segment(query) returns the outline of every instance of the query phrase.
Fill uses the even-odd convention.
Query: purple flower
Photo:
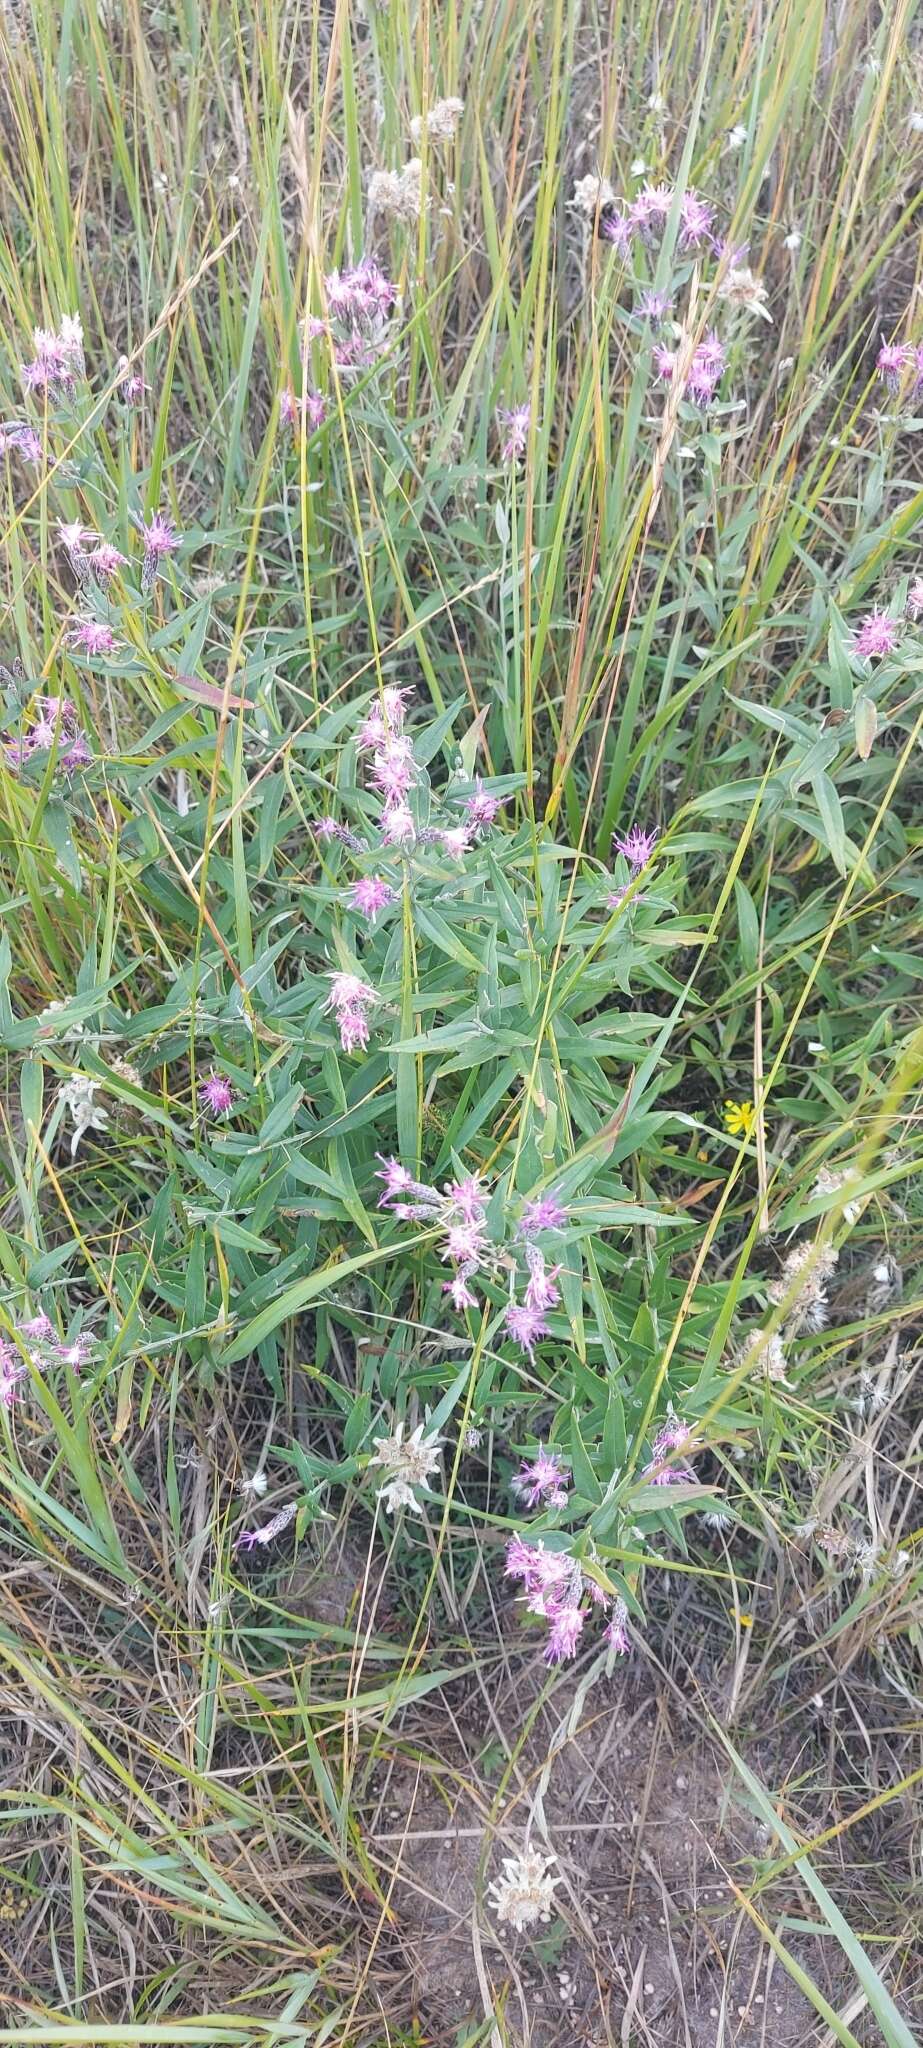
[[[465,1268],[469,1274],[476,1270],[481,1261],[485,1247],[485,1239],[482,1223],[473,1219],[449,1224],[440,1254],[442,1258]]]
[[[686,390],[695,401],[704,405],[710,402],[721,379],[726,365],[726,353],[716,333],[711,332],[699,345],[694,352],[686,380]]]
[[[914,351],[908,344],[883,342],[876,359],[876,370],[890,392],[894,393],[899,389],[906,371],[914,360]]]
[[[446,1184],[445,1195],[452,1208],[458,1211],[464,1220],[479,1224],[487,1207],[488,1195],[477,1175],[468,1175],[462,1180]]]
[[[280,394],[279,403],[280,422],[286,427],[294,430],[302,419],[308,429],[313,432],[323,424],[326,416],[326,401],[319,392],[307,392],[298,400],[290,388],[285,387]]]
[[[673,1450],[692,1445],[692,1433],[688,1426],[676,1418],[665,1424],[654,1439],[651,1448],[651,1458],[643,1473],[655,1485],[666,1485],[687,1482],[695,1477],[689,1465],[664,1464]]]
[[[101,541],[87,557],[88,564],[93,573],[99,581],[107,582],[123,567],[127,566],[127,557],[111,543]]]
[[[923,616],[923,576],[918,576],[912,582],[909,589],[906,604],[907,615],[916,622]]]
[[[442,1291],[450,1296],[455,1310],[459,1314],[466,1308],[476,1309],[479,1305],[478,1299],[467,1284],[471,1269],[461,1268],[453,1277],[451,1281],[444,1283]]]
[[[227,1078],[213,1070],[202,1085],[199,1091],[210,1115],[214,1117],[224,1116],[231,1110],[234,1100],[233,1090]]]
[[[401,846],[412,844],[416,836],[416,828],[412,812],[406,803],[394,803],[388,805],[381,818],[381,837],[387,844]]]
[[[676,367],[676,356],[675,352],[658,343],[653,350],[653,361],[656,375],[661,381],[672,382]]]
[[[555,1283],[557,1274],[561,1271],[560,1265],[546,1269],[543,1253],[536,1246],[529,1244],[526,1251],[526,1259],[530,1276],[524,1296],[525,1305],[528,1310],[541,1314],[544,1310],[556,1306],[560,1299],[560,1291]]]
[[[653,853],[658,835],[658,828],[645,829],[633,823],[628,833],[622,837],[615,836],[613,842],[615,851],[622,855],[633,870],[638,872],[646,866]]]
[[[655,324],[661,320],[668,309],[670,303],[667,294],[661,291],[645,290],[641,295],[637,308],[639,316]]]
[[[528,1582],[535,1574],[537,1563],[542,1554],[539,1549],[526,1543],[520,1536],[514,1535],[509,1540],[506,1549],[505,1575]]]
[[[899,638],[899,626],[895,619],[875,608],[861,620],[854,636],[853,650],[857,657],[864,659],[877,659],[889,654],[895,649]]]
[[[352,885],[349,894],[349,905],[373,926],[379,913],[395,900],[395,892],[389,883],[377,876],[359,877]]]
[[[604,1634],[604,1640],[619,1654],[630,1654],[631,1644],[627,1629],[628,1610],[625,1602],[619,1598],[613,1604],[612,1614]]]
[[[923,343],[916,346],[913,352],[914,366],[914,383],[913,390],[914,396],[918,396],[923,388]]]
[[[20,1326],[20,1334],[31,1342],[48,1345],[54,1343],[56,1333],[53,1325],[44,1311],[39,1311],[35,1316]]]
[[[471,843],[471,834],[469,828],[463,824],[439,831],[438,838],[445,852],[455,858],[461,858],[469,850]]]
[[[162,561],[176,551],[180,544],[180,536],[170,520],[157,510],[147,522],[142,522],[140,527],[145,549],[142,570],[142,591],[150,590],[156,578]]]
[[[531,1238],[543,1232],[560,1230],[568,1221],[568,1212],[561,1205],[554,1194],[548,1193],[527,1201],[524,1205],[519,1224],[519,1231],[522,1236]]]
[[[508,1334],[525,1352],[534,1365],[534,1344],[550,1333],[541,1313],[523,1304],[512,1303],[506,1312],[505,1323]]]
[[[77,620],[69,627],[68,638],[71,647],[92,657],[112,653],[116,646],[115,637],[109,626],[92,618],[85,617]]]
[[[662,228],[669,216],[673,201],[673,188],[664,184],[654,186],[647,184],[637,194],[630,210],[630,219],[634,227],[646,237],[657,228]]]
[[[54,1346],[60,1361],[78,1375],[91,1356],[94,1348],[92,1339],[84,1334],[80,1334]]]
[[[433,1208],[439,1205],[439,1196],[437,1190],[415,1180],[407,1168],[395,1158],[376,1154],[383,1170],[375,1176],[385,1184],[378,1206],[383,1207],[400,1195],[411,1193],[419,1200],[427,1201]]]
[[[20,1388],[21,1383],[27,1375],[27,1368],[12,1344],[4,1339],[0,1339],[0,1405],[8,1410],[12,1409]]]
[[[57,533],[70,558],[81,557],[85,552],[87,543],[96,541],[97,537],[92,529],[88,529],[79,521],[57,522]]]
[[[699,246],[702,242],[710,238],[713,225],[713,209],[691,188],[684,193],[680,203],[680,241],[683,248],[688,249]]]
[[[601,238],[610,243],[624,261],[630,254],[633,237],[633,227],[630,219],[617,207],[611,207],[600,213],[598,232]]]
[[[417,773],[411,740],[404,734],[396,732],[382,738],[375,751],[370,777],[372,784],[381,792],[387,805],[401,805]]]
[[[525,1462],[512,1480],[512,1486],[525,1505],[531,1508],[546,1504],[555,1507],[564,1507],[567,1501],[568,1476],[557,1455],[547,1451],[540,1445],[536,1457],[530,1462]]]
[[[138,404],[144,392],[150,388],[139,371],[132,369],[128,358],[123,355],[119,357],[118,368],[119,375],[118,384],[120,398],[127,407],[131,408]]]
[[[523,455],[526,449],[531,416],[531,407],[528,402],[511,410],[503,408],[497,411],[497,420],[500,427],[506,429],[506,436],[501,451],[503,461],[516,461]]]
[[[563,1606],[552,1617],[547,1643],[543,1653],[543,1659],[547,1665],[551,1666],[574,1657],[585,1622],[585,1612],[576,1606]]]
[[[58,754],[59,765],[65,774],[72,774],[77,770],[90,764],[93,758],[89,745],[83,732],[79,731],[73,735],[68,746]]]
[[[469,825],[478,831],[490,829],[502,804],[502,800],[485,791],[480,777],[476,777],[475,792],[465,800],[464,808]]]
[[[323,1009],[335,1012],[340,1035],[341,1049],[347,1053],[366,1048],[369,1041],[368,1011],[378,1002],[377,992],[358,977],[348,973],[338,972],[330,975],[331,993]]]
[[[287,1504],[260,1530],[242,1530],[236,1538],[235,1548],[248,1550],[258,1545],[265,1545],[288,1526],[298,1512],[298,1501]]]

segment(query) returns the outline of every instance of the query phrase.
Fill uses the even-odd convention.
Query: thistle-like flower
[[[525,1506],[532,1508],[543,1506],[564,1507],[567,1501],[568,1475],[557,1454],[546,1450],[541,1444],[535,1458],[523,1464],[510,1484]]]
[[[162,562],[177,550],[180,544],[180,536],[170,520],[159,511],[155,511],[147,522],[141,522],[140,529],[144,544],[141,586],[143,591],[149,590],[156,579]]]
[[[505,1323],[508,1334],[522,1349],[534,1365],[535,1345],[550,1332],[548,1326],[540,1313],[524,1304],[512,1303],[505,1313]]]
[[[377,991],[358,977],[349,973],[335,972],[330,975],[331,991],[324,1008],[325,1012],[333,1011],[336,1016],[342,1050],[347,1053],[367,1047],[370,1038],[369,1013],[379,1000]]]
[[[874,607],[860,622],[853,639],[853,650],[856,656],[863,660],[879,659],[893,652],[899,640],[899,624],[893,617]]]
[[[110,626],[91,617],[81,617],[73,622],[68,631],[68,641],[71,648],[93,658],[113,652],[116,645],[115,637]]]
[[[199,1092],[210,1116],[217,1118],[228,1114],[233,1106],[234,1094],[230,1083],[224,1075],[213,1070],[203,1083]]]
[[[255,1546],[263,1546],[269,1543],[288,1526],[298,1513],[298,1501],[294,1501],[283,1506],[271,1520],[260,1529],[240,1531],[235,1541],[235,1548],[249,1551]]]
[[[528,1240],[546,1232],[559,1231],[568,1221],[568,1213],[552,1192],[525,1201],[519,1223],[519,1233]]]
[[[528,402],[513,409],[500,409],[497,414],[498,425],[505,430],[505,437],[501,451],[502,459],[507,462],[516,462],[526,451],[531,415],[531,407]]]
[[[379,914],[395,900],[395,892],[391,885],[382,878],[374,875],[360,877],[351,885],[348,896],[349,907],[367,920],[370,925],[374,925]]]
[[[634,823],[625,836],[615,836],[613,843],[615,851],[622,855],[634,871],[638,872],[647,865],[653,854],[658,836],[658,828],[646,829]]]
[[[887,389],[893,394],[898,391],[907,372],[914,360],[914,352],[910,345],[883,341],[876,360],[876,369]]]

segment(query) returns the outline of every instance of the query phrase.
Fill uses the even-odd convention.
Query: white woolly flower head
[[[375,1454],[370,1462],[383,1468],[386,1476],[378,1495],[387,1511],[392,1513],[402,1506],[420,1514],[421,1507],[413,1488],[428,1483],[430,1476],[439,1466],[442,1440],[437,1438],[424,1439],[424,1424],[420,1424],[404,1439],[404,1423],[399,1421],[392,1436],[375,1438]]]
[[[766,285],[749,266],[730,267],[718,288],[718,297],[761,317],[771,323],[772,317],[768,309],[768,293]]]
[[[460,119],[464,111],[464,101],[456,96],[436,101],[425,117],[418,115],[411,120],[410,130],[414,145],[419,146],[425,133],[431,141],[451,140],[456,133]]]
[[[412,224],[419,221],[422,203],[421,179],[422,167],[420,158],[411,158],[400,172],[378,171],[371,176],[368,187],[368,203],[371,214],[382,213],[402,222]]]
[[[597,213],[614,204],[616,195],[613,188],[607,179],[594,174],[587,174],[576,183],[573,189],[571,204],[575,210],[581,213],[591,220],[595,218]]]
[[[539,1922],[548,1922],[551,1913],[554,1888],[561,1881],[551,1873],[551,1866],[556,1860],[554,1855],[545,1855],[527,1845],[518,1856],[503,1859],[503,1875],[488,1888],[488,1900],[500,1923],[510,1923],[519,1933]]]

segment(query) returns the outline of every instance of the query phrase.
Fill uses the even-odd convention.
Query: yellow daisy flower
[[[737,1102],[729,1099],[724,1102],[723,1116],[726,1129],[729,1135],[734,1136],[748,1137],[753,1127],[755,1113],[752,1101]]]

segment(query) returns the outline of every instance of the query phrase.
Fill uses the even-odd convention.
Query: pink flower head
[[[512,1480],[512,1488],[529,1508],[547,1504],[554,1507],[566,1506],[568,1477],[556,1454],[546,1451],[542,1445],[532,1462],[525,1462]]]
[[[372,925],[381,911],[395,900],[395,892],[389,883],[377,876],[358,877],[349,890],[349,907],[356,911]]]
[[[279,415],[281,424],[287,428],[294,429],[298,423],[299,411],[298,402],[291,388],[286,386],[281,391],[279,397]]]
[[[481,1222],[488,1203],[488,1195],[477,1175],[468,1175],[464,1179],[445,1184],[445,1196],[452,1209],[458,1212],[465,1221],[477,1223]]]
[[[382,738],[376,747],[370,779],[384,797],[387,804],[399,804],[406,795],[415,777],[416,770],[411,739],[406,735],[396,732]]]
[[[923,388],[923,342],[917,345],[913,351],[914,381],[913,390],[914,396],[918,396]]]
[[[890,392],[895,393],[899,388],[906,372],[914,360],[914,351],[908,344],[883,342],[876,359],[876,370]]]
[[[670,303],[667,294],[661,291],[645,290],[641,295],[638,304],[638,312],[640,317],[654,324],[660,321],[668,309]]]
[[[659,380],[666,382],[672,382],[676,367],[676,356],[675,352],[658,343],[653,350],[653,361],[656,375]]]
[[[710,238],[713,226],[713,209],[691,188],[684,193],[680,203],[680,243],[685,250],[696,247]]]
[[[544,1662],[550,1666],[574,1658],[585,1621],[585,1612],[580,1608],[573,1605],[559,1608],[552,1618],[547,1642],[543,1654]]]
[[[418,1197],[429,1197],[435,1207],[439,1199],[435,1189],[430,1189],[415,1181],[408,1169],[395,1158],[377,1154],[382,1170],[376,1175],[384,1184],[378,1207],[384,1207],[397,1196],[412,1192]]]
[[[510,1538],[506,1548],[506,1558],[504,1575],[527,1582],[534,1577],[541,1554],[540,1548],[529,1545],[517,1534]]]
[[[628,833],[622,837],[616,836],[613,841],[614,849],[623,856],[633,870],[640,871],[649,861],[653,853],[658,835],[657,828],[647,830],[635,824],[630,829]]]
[[[370,1034],[367,1012],[358,1006],[349,1005],[339,1012],[337,1021],[339,1030],[341,1047],[344,1053],[350,1054],[360,1049],[364,1051],[369,1044]]]
[[[663,1485],[687,1482],[695,1476],[688,1465],[664,1464],[673,1450],[682,1448],[692,1443],[692,1433],[688,1426],[677,1419],[673,1419],[664,1425],[652,1441],[650,1462],[644,1469],[644,1476],[650,1478],[652,1484]]]
[[[857,657],[864,659],[877,659],[892,653],[899,639],[899,623],[886,613],[875,608],[861,620],[853,641],[853,650]]]
[[[529,1244],[526,1251],[526,1259],[530,1276],[524,1296],[525,1305],[528,1310],[540,1314],[545,1310],[556,1306],[560,1299],[560,1291],[556,1284],[556,1278],[561,1269],[560,1265],[547,1270],[543,1253],[536,1246]]]
[[[90,763],[93,757],[85,735],[81,730],[73,735],[65,749],[59,753],[59,765],[65,774],[70,774]]]
[[[610,1620],[604,1634],[604,1639],[610,1647],[620,1654],[630,1654],[631,1643],[627,1628],[628,1610],[625,1602],[619,1598],[614,1601]]]
[[[475,792],[465,800],[464,809],[469,826],[478,831],[484,831],[491,827],[502,804],[502,800],[485,791],[481,778],[477,777],[475,783]]]
[[[39,1311],[35,1316],[20,1326],[20,1334],[32,1343],[48,1345],[54,1342],[56,1333],[50,1319],[44,1311]]]
[[[460,859],[469,850],[471,843],[471,834],[468,827],[463,824],[441,830],[438,836],[444,850],[449,856]]]
[[[144,392],[150,388],[139,370],[132,369],[128,357],[121,355],[118,364],[118,385],[120,398],[127,407],[132,408],[140,402]]]
[[[199,1092],[211,1116],[216,1117],[227,1115],[232,1108],[234,1097],[231,1085],[225,1076],[212,1071],[203,1084]]]
[[[697,402],[704,405],[710,402],[722,377],[726,364],[726,353],[717,335],[713,331],[699,344],[693,355],[687,378],[686,388],[691,397]]]
[[[630,254],[633,237],[633,228],[631,220],[617,207],[610,207],[600,212],[598,232],[600,237],[610,243],[624,261]]]
[[[78,1375],[91,1356],[94,1348],[93,1340],[83,1333],[54,1346],[58,1356],[63,1364]]]
[[[0,1405],[7,1410],[11,1410],[17,1397],[21,1383],[27,1375],[27,1369],[13,1345],[6,1340],[0,1340]]]
[[[630,220],[636,229],[646,236],[663,227],[669,215],[673,201],[673,188],[664,184],[654,186],[647,184],[637,193],[630,210]]]
[[[335,1011],[340,1037],[341,1048],[346,1053],[366,1048],[370,1037],[368,1012],[379,1001],[376,991],[358,977],[347,973],[331,973],[331,992],[324,1009]]]
[[[388,804],[381,818],[381,835],[386,844],[401,846],[412,844],[416,836],[416,829],[413,814],[405,803]]]
[[[58,521],[57,528],[59,538],[70,556],[82,556],[85,551],[87,543],[95,541],[97,537],[92,529],[87,528],[80,521],[62,522]]]
[[[41,440],[32,427],[22,423],[2,423],[0,427],[0,456],[12,449],[17,450],[23,459],[37,466],[41,463],[44,453]]]
[[[526,1305],[513,1303],[506,1311],[505,1322],[508,1334],[526,1353],[531,1363],[534,1363],[534,1347],[539,1340],[549,1334],[549,1329],[540,1313]]]
[[[146,522],[142,522],[141,531],[147,553],[152,555],[158,560],[176,551],[180,543],[180,538],[171,521],[158,510]]]
[[[912,582],[909,589],[906,604],[907,615],[916,622],[923,616],[923,576],[918,576]]]
[[[127,566],[127,557],[111,543],[101,541],[87,557],[89,566],[97,580],[106,583],[123,567]]]
[[[465,1267],[470,1275],[480,1263],[485,1249],[484,1228],[478,1221],[466,1221],[449,1224],[440,1256],[444,1259]]]
[[[69,629],[68,634],[69,643],[72,648],[93,657],[113,652],[116,646],[115,637],[110,627],[106,624],[89,617],[85,617],[76,620]]]
[[[531,417],[531,407],[528,402],[513,409],[499,409],[497,415],[498,424],[507,431],[501,452],[503,461],[516,461],[525,453]]]
[[[462,1269],[453,1276],[452,1280],[443,1284],[443,1293],[450,1295],[455,1311],[460,1314],[465,1308],[477,1309],[479,1305],[478,1299],[467,1284],[470,1274],[466,1269]]]
[[[547,1231],[560,1230],[567,1221],[568,1213],[558,1201],[555,1195],[549,1193],[527,1201],[524,1205],[519,1224],[520,1234],[528,1239]]]

